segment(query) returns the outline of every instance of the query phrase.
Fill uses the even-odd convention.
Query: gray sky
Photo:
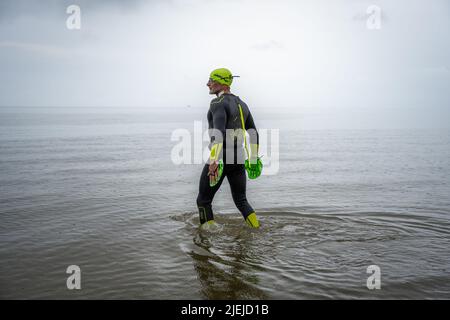
[[[210,0],[132,1],[45,1],[1,0],[0,8],[0,106],[136,106],[140,107],[207,106],[211,98],[207,93],[206,83],[211,69],[225,66],[242,77],[235,80],[232,89],[252,106],[267,107],[334,109],[358,108],[365,109],[419,108],[449,115],[450,97],[449,89],[450,77],[450,4],[449,0],[367,1],[363,0],[313,1]],[[77,3],[81,8],[81,30],[67,30],[66,25],[66,7]],[[370,15],[365,12],[370,5],[378,5],[382,10],[380,30],[369,30],[365,24]]]

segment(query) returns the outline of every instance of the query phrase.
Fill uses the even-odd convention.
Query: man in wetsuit
[[[246,168],[244,164],[244,154],[242,144],[246,130],[249,134],[251,154],[249,159],[253,164],[258,158],[258,149],[259,137],[252,116],[248,107],[240,98],[230,92],[230,86],[233,80],[231,72],[227,69],[222,68],[212,71],[207,85],[210,89],[209,93],[218,96],[211,101],[209,110],[207,115],[211,138],[209,162],[205,165],[201,174],[197,202],[200,218],[201,227],[208,227],[215,224],[211,204],[226,175],[229,182],[234,203],[239,210],[250,227],[259,228],[259,222],[255,212],[248,202],[246,196]]]

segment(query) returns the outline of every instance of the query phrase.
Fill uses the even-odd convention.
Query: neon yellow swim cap
[[[234,77],[239,77],[237,76],[232,76],[231,71],[225,68],[220,68],[212,71],[210,75],[210,79],[214,81],[224,85],[231,86]]]

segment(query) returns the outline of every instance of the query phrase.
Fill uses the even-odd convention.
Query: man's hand
[[[217,182],[218,176],[218,163],[219,162],[215,161],[211,163],[210,162],[208,175],[210,180],[210,185],[214,184]]]

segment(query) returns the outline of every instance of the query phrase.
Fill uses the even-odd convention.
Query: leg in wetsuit
[[[201,224],[214,219],[211,204],[216,193],[220,187],[226,175],[229,182],[234,203],[245,219],[254,211],[252,207],[249,204],[246,197],[246,175],[245,166],[242,164],[225,164],[223,174],[220,180],[214,187],[210,187],[209,182],[208,169],[209,165],[206,163],[201,174],[199,188],[199,194],[197,198],[197,205],[199,209],[200,219]]]

